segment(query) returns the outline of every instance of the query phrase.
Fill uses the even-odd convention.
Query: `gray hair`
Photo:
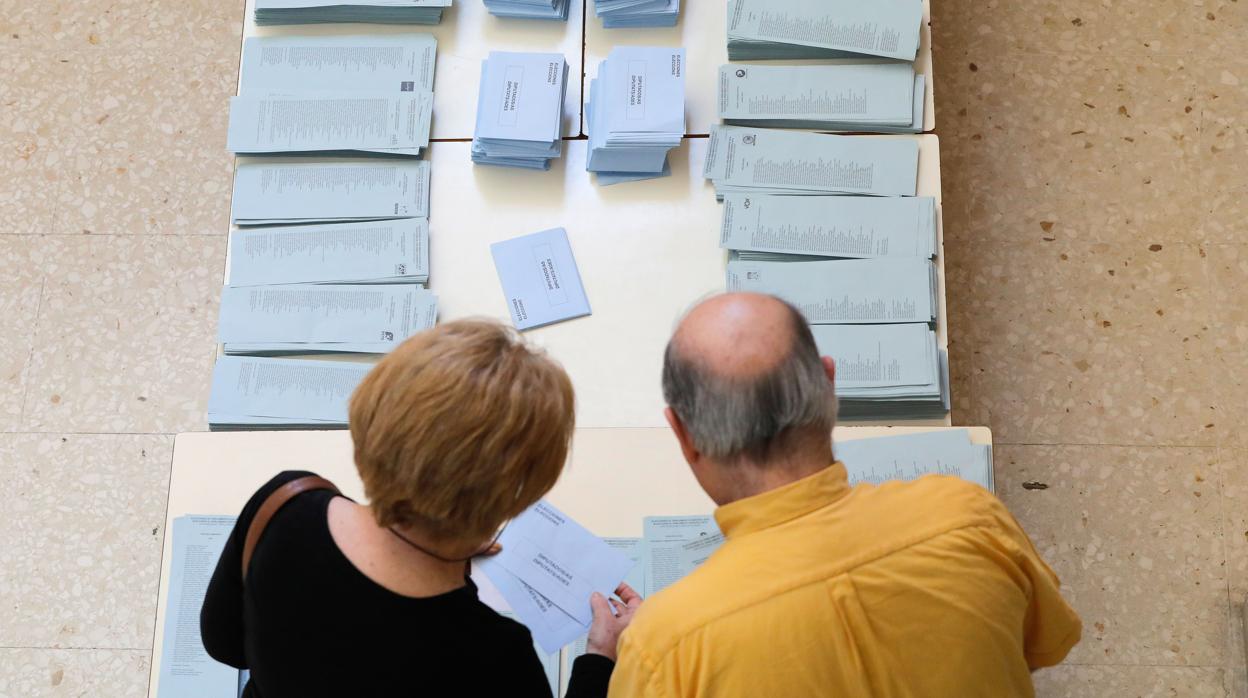
[[[740,378],[715,375],[696,357],[685,356],[674,337],[665,352],[662,382],[664,399],[687,429],[696,448],[710,457],[726,461],[748,460],[759,463],[788,454],[812,437],[829,438],[836,419],[837,405],[834,388],[827,377],[813,336],[802,314],[790,304],[783,303],[788,310],[792,331],[789,351],[774,368],[760,375]]]

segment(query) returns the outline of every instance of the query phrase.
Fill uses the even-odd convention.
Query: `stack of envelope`
[[[336,23],[421,24],[429,25],[440,23],[444,9],[451,6],[453,0],[356,0],[352,2],[344,0],[255,0],[255,22],[259,26],[274,25]]]
[[[671,173],[666,153],[679,145],[685,132],[685,49],[639,47],[616,47],[599,66],[598,77],[591,82],[587,111],[589,123],[589,140],[587,170],[598,173],[600,183],[661,177]]]
[[[595,0],[595,11],[597,16],[602,19],[604,28],[672,27],[677,24],[680,8],[680,0]]]
[[[730,60],[851,58],[869,56],[914,62],[917,56],[923,16],[923,0],[873,0],[869,3],[858,0],[727,0],[727,46]]]
[[[844,420],[892,420],[941,418],[949,411],[947,355],[939,349],[936,333],[923,324],[876,324],[872,325],[811,325],[821,355],[833,358],[836,366],[836,392],[839,398],[839,417]]]
[[[915,73],[913,66],[905,63],[776,66],[734,64],[721,66],[719,74],[719,115],[728,125],[883,133],[918,133],[923,128],[925,76]]]
[[[471,158],[474,163],[544,170],[549,170],[552,160],[562,155],[561,133],[563,104],[569,68],[565,57],[559,54],[492,52],[483,63],[475,135],[471,150]]]
[[[538,19],[566,21],[569,15],[571,0],[483,0],[489,12],[496,17],[530,19]]]

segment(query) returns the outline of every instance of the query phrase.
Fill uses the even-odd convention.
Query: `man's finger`
[[[616,591],[616,595],[626,604],[632,605],[634,600],[640,601],[641,597],[632,587],[625,583],[621,583]]]
[[[627,608],[627,606],[614,599],[608,599],[617,616],[623,613]]]
[[[601,617],[615,617],[611,609],[606,598],[597,592],[594,592],[591,596],[590,602],[593,615],[596,620]]]

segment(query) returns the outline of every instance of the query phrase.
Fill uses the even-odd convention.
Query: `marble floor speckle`
[[[1036,675],[1040,696],[1248,696],[1241,608],[1248,590],[1248,431],[1248,259],[1248,4],[1240,0],[1158,0],[1154,2],[946,0],[933,3],[938,122],[942,142],[955,424],[989,425],[996,435],[999,492],[1057,570],[1086,624],[1085,639],[1063,666]],[[241,0],[0,1],[0,240],[0,382],[0,475],[15,493],[0,514],[0,698],[90,695],[136,697],[145,695],[172,434],[203,428],[232,169],[224,144],[226,102],[235,82],[242,14]],[[1048,490],[1022,489],[1027,481],[1045,482]]]

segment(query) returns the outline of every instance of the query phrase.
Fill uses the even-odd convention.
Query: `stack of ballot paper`
[[[932,260],[920,258],[883,257],[879,258],[791,262],[753,262],[741,260],[728,261],[727,285],[728,291],[744,291],[771,294],[787,301],[799,309],[811,324],[855,324],[934,323],[938,313],[936,268]]]
[[[423,89],[410,92],[370,92],[362,91],[289,94],[249,94],[231,98],[227,148],[237,154],[316,153],[354,155],[367,154],[417,157],[428,144],[433,112],[433,92]]]
[[[294,224],[324,222],[339,222],[407,218],[429,218],[429,163],[425,161],[338,161],[242,163],[236,169],[232,205],[232,222],[238,225]]]
[[[491,253],[513,323],[517,329],[525,330],[592,314],[565,229],[557,228],[508,240],[491,245]]]
[[[560,157],[562,150],[561,132],[563,104],[569,67],[565,57],[560,54],[492,52],[483,63],[478,105],[476,129],[470,156],[474,163],[544,170],[548,170],[553,159]]]
[[[885,133],[917,133],[923,130],[925,76],[915,73],[913,65],[900,63],[775,66],[733,64],[720,67],[718,87],[718,115],[729,125]]]
[[[333,353],[385,354],[413,334],[434,327],[437,316],[437,298],[432,292],[413,284],[384,285],[290,284],[234,287],[224,288],[221,300],[218,335],[226,354],[270,356]]]
[[[409,24],[437,24],[441,22],[443,10],[451,6],[451,0],[255,0],[255,23],[261,26],[297,24],[343,23]]]
[[[279,284],[314,284],[337,283],[368,284],[425,284],[429,278],[429,226],[425,219],[400,219],[360,223],[267,227],[235,230],[230,234],[227,283],[233,287]]]
[[[892,480],[912,480],[927,474],[953,475],[980,485],[991,491],[995,491],[992,452],[991,445],[971,443],[969,430],[942,429],[905,435],[838,441],[834,444],[835,457],[847,467],[850,483],[880,483]]]
[[[713,127],[704,167],[704,177],[713,181],[718,199],[729,193],[813,195],[832,194],[853,194],[879,196],[916,196],[918,180],[919,145],[916,139],[843,136],[791,131],[724,126]]]
[[[737,251],[736,258],[749,261],[787,261],[829,258],[914,257],[933,258],[937,251],[936,199],[929,197],[787,196],[732,193],[724,196],[721,248]]]
[[[426,33],[400,33],[396,34],[279,36],[251,37],[244,40],[240,72],[239,95],[292,94],[359,91],[401,94],[432,90],[434,85],[437,44],[436,38]]]
[[[677,25],[680,9],[680,0],[595,0],[595,14],[602,19],[604,28],[670,27]]]
[[[917,56],[923,19],[923,0],[873,0],[869,3],[858,0],[727,0],[727,39],[729,60],[784,59],[815,59],[872,56],[913,62]]]
[[[497,17],[512,18],[553,20],[566,21],[569,15],[571,0],[483,0],[486,7],[491,14]]]
[[[598,77],[591,82],[588,105],[589,137],[587,170],[598,173],[600,183],[653,178],[670,174],[667,152],[679,145],[685,132],[685,50],[642,47],[615,47],[599,67]]]
[[[281,358],[227,356],[219,357],[214,369],[208,412],[209,430],[266,430],[346,428],[348,400],[373,365],[367,363]]]
[[[876,324],[872,325],[811,325],[820,354],[834,359],[836,368],[836,391],[840,404],[838,416],[842,419],[900,420],[943,417],[949,410],[947,357],[939,348],[936,333],[924,324]]]

